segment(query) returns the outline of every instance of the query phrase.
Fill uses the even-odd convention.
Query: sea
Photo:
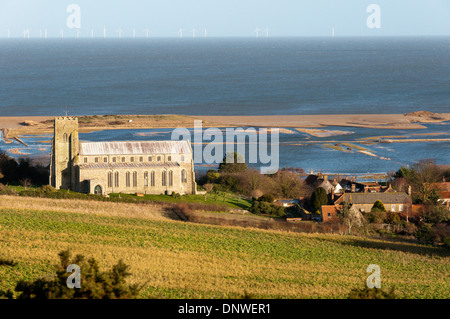
[[[121,114],[247,115],[358,114],[387,114],[425,111],[450,113],[450,37],[345,37],[261,38],[222,38],[76,39],[0,39],[0,116],[43,116]],[[450,164],[450,145],[448,141],[412,143],[389,143],[361,144],[361,139],[379,136],[419,137],[413,134],[433,133],[430,138],[447,138],[450,131],[449,122],[425,125],[425,129],[403,130],[331,127],[325,129],[346,131],[350,134],[322,138],[296,131],[280,133],[280,166],[353,174],[387,172],[426,158],[435,159],[438,164]],[[168,139],[171,133],[166,130],[111,130],[80,134],[80,139],[93,140]],[[48,153],[50,136],[29,137],[24,137],[28,147],[16,143],[8,144],[0,141],[0,149],[20,149],[13,156],[44,156]],[[355,143],[365,149],[366,154],[346,146],[343,152],[323,145],[343,142]],[[198,163],[198,170],[207,169],[209,165]]]

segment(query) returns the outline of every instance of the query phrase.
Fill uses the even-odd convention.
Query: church
[[[79,141],[78,132],[78,117],[59,117],[54,119],[54,136],[52,142],[50,173],[50,185],[58,189],[68,189],[79,192],[102,195],[113,193],[160,194],[172,194],[173,192],[181,194],[196,194],[196,187],[192,148],[189,141],[119,141],[97,142]]]

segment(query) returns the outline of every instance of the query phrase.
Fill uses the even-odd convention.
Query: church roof
[[[110,142],[80,142],[80,155],[128,155],[151,154],[191,154],[191,148],[188,141],[112,141]]]
[[[145,168],[167,168],[178,167],[180,166],[177,162],[153,163],[146,162],[142,163],[98,163],[80,164],[79,167],[81,169],[104,169],[109,170],[122,169]]]

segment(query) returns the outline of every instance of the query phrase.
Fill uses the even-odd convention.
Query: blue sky
[[[105,25],[108,37],[117,37],[119,28],[123,29],[123,37],[132,35],[132,30],[136,29],[136,36],[145,36],[145,29],[150,29],[150,37],[176,37],[179,29],[183,27],[185,36],[192,36],[192,29],[196,29],[198,35],[202,35],[206,27],[209,36],[255,36],[254,29],[258,27],[264,30],[268,27],[270,36],[329,36],[334,26],[336,36],[415,36],[450,35],[450,0],[225,0],[221,1],[207,0],[116,0],[112,1],[96,0],[0,0],[0,38],[6,37],[8,28],[12,37],[23,37],[23,30],[30,29],[30,37],[39,37],[39,30],[47,29],[49,38],[59,36],[60,30],[64,29],[66,37],[75,36],[75,30],[67,28],[66,21],[69,15],[66,10],[70,4],[78,4],[81,10],[81,23],[80,36],[90,36],[93,29],[96,36],[101,36]],[[370,14],[365,11],[369,4],[377,4],[381,10],[381,29],[369,29],[365,22]]]

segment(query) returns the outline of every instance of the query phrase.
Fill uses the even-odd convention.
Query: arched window
[[[151,186],[154,187],[156,185],[155,180],[155,171],[152,171],[151,174]]]
[[[119,187],[119,172],[115,172],[114,176],[115,182],[115,187]]]
[[[130,185],[130,172],[126,172],[126,187],[130,187],[131,183]]]
[[[181,179],[182,183],[187,183],[187,174],[186,170],[183,169],[181,173]]]
[[[162,186],[166,186],[167,184],[166,177],[167,179],[167,173],[168,172],[164,171],[162,173]]]
[[[107,177],[108,182],[107,185],[108,183],[108,188],[111,188],[113,184],[113,176],[112,172],[108,172],[108,179]]]
[[[169,186],[173,186],[173,171],[169,171]]]
[[[144,172],[144,185],[145,187],[149,185],[148,174],[148,172]]]
[[[113,163],[116,163],[116,157],[113,157],[112,160]]]
[[[137,173],[135,170],[133,173],[133,187],[137,187]]]

